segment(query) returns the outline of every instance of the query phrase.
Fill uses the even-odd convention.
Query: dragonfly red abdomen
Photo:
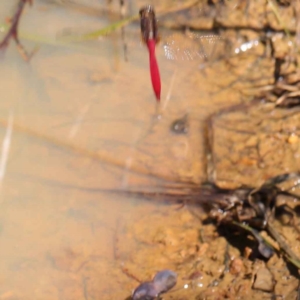
[[[213,34],[203,35],[191,32],[186,32],[183,40],[183,35],[179,34],[176,39],[176,34],[171,35],[166,39],[163,47],[166,57],[171,60],[191,60],[199,58],[205,61],[215,53],[215,43],[223,39],[218,35]],[[149,51],[150,69],[151,79],[154,92],[158,101],[160,100],[161,85],[160,76],[157,60],[155,54],[155,48],[159,41],[157,21],[154,9],[152,6],[148,5],[140,9],[139,13],[140,15],[140,21],[142,40],[147,46]],[[177,40],[178,36],[180,37],[179,41]]]
[[[147,45],[149,52],[150,74],[151,76],[152,85],[157,101],[160,101],[161,87],[161,82],[159,69],[155,53],[156,42],[154,39],[150,39],[147,41]]]
[[[147,46],[148,47],[149,55],[150,70],[152,85],[157,101],[160,101],[161,85],[160,74],[156,57],[155,52],[155,48],[158,41],[159,40],[157,32],[157,22],[154,10],[152,6],[148,5],[149,6],[143,7],[140,11],[140,19],[142,39]]]

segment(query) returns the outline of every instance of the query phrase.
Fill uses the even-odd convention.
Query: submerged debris
[[[268,92],[263,94],[263,95],[267,101],[275,103],[276,107],[281,108],[291,108],[300,105],[300,75],[298,67],[295,72],[285,74],[281,74],[279,78],[275,78],[275,85],[263,87]],[[270,91],[267,90],[270,89]]]
[[[213,195],[213,190],[209,191],[208,186],[204,192],[205,197],[199,196],[199,201],[208,207],[210,217],[217,221],[218,224],[233,224],[250,232],[258,242],[258,251],[264,258],[269,258],[273,255],[274,251],[264,240],[259,234],[257,230],[265,230],[279,245],[281,250],[294,265],[300,268],[300,260],[292,251],[272,225],[272,221],[275,217],[276,211],[283,208],[290,214],[290,210],[288,209],[286,204],[282,205],[277,205],[278,197],[281,195],[294,199],[300,200],[300,196],[278,187],[277,185],[286,181],[293,180],[300,177],[300,173],[295,172],[276,176],[268,180],[260,188],[242,188],[231,190],[220,189],[214,185],[215,195]],[[293,186],[298,186],[297,180]]]
[[[188,114],[185,114],[184,116],[172,122],[170,129],[173,133],[178,134],[186,134],[188,133],[189,125]]]

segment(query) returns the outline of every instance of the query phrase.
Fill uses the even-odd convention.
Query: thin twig
[[[0,44],[0,49],[2,48],[6,48],[8,45],[10,40],[12,39],[16,42],[18,51],[19,51],[24,60],[28,61],[36,51],[36,49],[30,54],[28,54],[23,46],[19,40],[18,35],[18,27],[21,15],[24,9],[25,4],[27,3],[32,4],[32,0],[19,0],[18,6],[16,11],[11,21],[11,26],[4,38]]]

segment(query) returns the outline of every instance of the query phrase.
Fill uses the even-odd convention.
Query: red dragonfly
[[[140,23],[142,39],[148,48],[151,80],[153,89],[158,102],[160,101],[161,91],[161,86],[160,73],[155,53],[155,49],[160,40],[158,33],[158,27],[155,12],[153,6],[148,5],[140,9],[139,13],[140,17]],[[192,60],[199,57],[205,60],[213,53],[206,53],[203,41],[213,46],[217,41],[222,39],[220,36],[212,34],[208,35],[200,35],[188,33],[185,42],[181,41],[180,45],[177,44],[174,35],[167,37],[163,47],[164,47],[165,56],[171,60],[176,60],[180,59],[185,60]],[[197,47],[193,44],[196,40],[198,44]]]
[[[161,91],[161,85],[160,74],[158,65],[155,53],[155,49],[156,45],[159,41],[157,29],[157,22],[154,10],[149,4],[145,7],[141,8],[139,12],[142,38],[143,41],[147,46],[149,53],[150,72],[153,89],[156,97],[157,101],[160,101]]]

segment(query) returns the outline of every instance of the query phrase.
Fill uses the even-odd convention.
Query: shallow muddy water
[[[269,66],[269,60],[259,61],[253,56],[234,57],[232,63],[243,62],[243,72],[233,71],[223,59],[203,67],[200,62],[170,62],[165,59],[161,49],[157,50],[162,80],[162,119],[155,118],[156,107],[149,76],[147,51],[139,40],[139,23],[132,23],[126,27],[127,61],[124,60],[123,46],[120,31],[100,40],[78,43],[66,43],[56,38],[70,29],[86,31],[102,28],[111,22],[108,18],[93,16],[66,7],[58,1],[35,1],[32,7],[27,6],[20,22],[20,36],[27,50],[40,47],[29,63],[22,60],[12,41],[1,59],[0,78],[1,99],[0,104],[1,177],[0,188],[1,205],[0,216],[1,241],[0,260],[1,280],[0,299],[90,299],[125,299],[139,283],[134,278],[143,281],[151,279],[157,271],[168,268],[179,273],[177,288],[163,299],[218,299],[213,295],[233,297],[240,291],[240,300],[248,295],[268,298],[269,294],[251,290],[251,283],[233,271],[216,288],[212,283],[224,270],[223,262],[226,240],[218,237],[214,225],[202,226],[203,212],[174,204],[161,204],[157,201],[146,201],[141,197],[109,192],[120,190],[159,191],[187,183],[198,184],[207,179],[206,169],[205,122],[211,115],[223,108],[246,101],[249,97],[241,97],[240,90],[244,88],[244,83],[238,79],[247,74],[252,78],[255,69],[263,73],[262,67]],[[240,178],[226,165],[215,163],[215,180],[229,186],[232,182],[253,184],[252,169]],[[294,277],[287,278],[289,273],[284,263],[275,261],[283,273],[277,276],[285,277],[292,292],[297,282]],[[187,131],[177,133],[171,130],[175,121],[186,117]],[[254,179],[260,182],[279,170],[262,169]],[[3,0],[0,4],[1,21],[13,11]],[[242,272],[260,268],[243,258]],[[230,246],[231,259],[240,259],[239,249]],[[84,1],[95,7],[102,8],[107,6],[99,1]],[[131,13],[137,13],[140,4],[131,3]],[[221,135],[219,147],[223,137],[232,135],[218,130],[215,135]],[[118,6],[114,2],[113,7],[118,13]],[[227,292],[229,281],[233,287]],[[199,241],[199,231],[204,238]],[[228,51],[221,48],[220,54]],[[293,166],[284,169],[291,171]]]

